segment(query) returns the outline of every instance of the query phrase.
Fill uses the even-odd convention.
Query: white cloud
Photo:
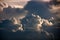
[[[18,28],[14,29],[12,29],[12,32],[23,31],[24,31],[21,23],[19,27],[18,25]]]
[[[55,19],[60,18],[60,5],[54,6],[56,5],[51,5],[51,9],[50,10],[53,15]]]
[[[13,23],[15,25],[20,25],[18,26],[14,29],[12,29],[12,32],[17,32],[19,29],[19,31],[23,31],[23,27],[21,23],[20,24],[20,20],[19,20],[14,17],[11,19],[10,19]]]
[[[27,3],[27,2],[31,0],[2,0],[1,2],[0,0],[0,5],[1,3],[0,8],[5,8],[9,6],[11,6],[13,8],[24,8],[24,7]],[[2,4],[3,7],[1,7]],[[7,5],[4,5],[5,4]]]
[[[56,6],[52,5],[50,10],[52,13],[56,13],[59,9],[60,11],[60,6]]]
[[[47,21],[49,20],[43,19],[45,25],[48,26],[52,26],[53,24],[54,23]]]
[[[11,19],[14,25],[15,24],[19,24],[19,21],[14,17],[12,18]]]
[[[30,29],[36,31],[42,31],[43,24],[45,25],[43,26],[48,26],[48,27],[53,25],[53,23],[48,21],[48,20],[42,18],[38,15],[31,14],[33,15],[31,17],[33,18],[28,19],[27,17],[28,21],[25,25],[26,25],[25,29]],[[32,27],[29,26],[32,25]],[[29,15],[29,17],[30,17],[30,16]],[[29,23],[30,23],[30,24],[29,25]],[[22,23],[22,25],[23,25],[23,24]]]
[[[19,28],[18,26],[18,30],[19,30],[23,31],[23,27],[21,23]]]
[[[36,20],[35,18],[35,22],[37,22],[35,25],[37,31],[43,30],[41,29],[44,23],[45,26],[52,26],[53,24],[54,23],[47,21],[49,20],[43,19],[40,17],[39,19],[38,16]]]

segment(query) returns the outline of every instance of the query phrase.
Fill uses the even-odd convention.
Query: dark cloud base
[[[15,33],[13,32],[9,32],[2,30],[0,30],[0,37],[1,39],[0,40],[53,40],[52,38],[48,38],[50,37],[48,36],[43,32],[39,33],[40,32],[35,32],[29,31],[21,32],[19,31]],[[60,36],[58,32],[56,31],[60,30],[60,29],[55,29],[53,33],[54,33],[54,40],[58,40],[60,39],[59,36]],[[47,37],[47,38],[46,39],[46,37]]]

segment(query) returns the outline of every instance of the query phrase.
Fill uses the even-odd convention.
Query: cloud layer
[[[24,8],[24,7],[27,3],[27,2],[31,0],[23,0],[25,1],[19,0],[0,0],[0,10],[4,10],[2,9],[5,8],[9,6],[11,6],[13,8]]]

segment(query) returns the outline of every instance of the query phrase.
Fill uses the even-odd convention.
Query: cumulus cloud
[[[15,1],[17,0],[0,0],[0,21],[2,19],[6,19],[11,17],[15,17],[19,19],[19,18],[23,19],[21,18],[25,17],[26,13],[28,13],[28,11],[23,9],[25,5],[26,5],[29,0],[23,0],[25,1],[19,0]],[[22,8],[22,9],[21,10],[21,8]],[[2,12],[1,13],[1,11],[2,11]]]
[[[19,0],[0,0],[0,10],[4,10],[2,9],[5,8],[9,6],[11,6],[13,8],[24,8],[24,7],[27,3],[27,2],[31,0],[23,0],[25,1]]]
[[[50,10],[53,15],[54,19],[54,21],[58,23],[57,21],[59,20],[60,22],[59,18],[60,20],[60,5],[54,6],[56,5],[51,5],[51,9]]]
[[[25,25],[25,29],[28,29],[28,31],[30,27],[30,30],[38,31],[42,31],[43,24],[45,25],[43,26],[48,26],[48,27],[53,25],[53,23],[48,21],[49,20],[41,18],[39,15],[35,15],[33,14],[29,16],[24,18],[23,20],[22,18],[22,25]],[[28,18],[28,22],[27,20]],[[25,22],[27,23],[24,23]]]
[[[54,23],[47,21],[49,20],[44,19],[43,20],[45,23],[45,25],[50,26],[54,25],[52,24]]]
[[[9,20],[12,20],[13,24],[19,24],[19,21],[14,17]]]
[[[52,22],[48,22],[50,21],[42,18],[39,18],[38,20],[38,16],[36,20],[38,23],[35,24],[37,30],[40,31],[43,26],[44,23],[44,26],[48,26],[48,27],[53,25],[53,23]],[[40,22],[38,22],[38,21],[39,21]]]
[[[9,31],[16,32],[19,30],[19,31],[23,31],[23,28],[21,23],[18,22],[21,22],[14,18],[12,19],[8,20],[10,19],[6,20],[2,20],[2,22],[0,24],[0,30],[5,30]]]
[[[3,11],[3,8],[7,8],[9,6],[4,2],[0,2],[0,11]]]
[[[20,26],[19,25],[16,29],[12,29],[12,32],[23,31],[25,30],[23,28],[21,23]]]
[[[60,6],[56,6],[52,5],[50,10],[52,11],[50,12],[56,13],[58,10],[59,12]]]
[[[12,25],[14,24],[15,26],[10,26],[14,28],[10,30],[12,30],[12,32],[15,32],[19,30],[19,31],[23,31],[27,29],[28,29],[27,32],[28,30],[33,31],[43,31],[42,26],[43,28],[43,23],[44,25],[44,26],[48,26],[48,27],[53,25],[53,23],[48,21],[48,20],[42,18],[38,15],[35,15],[33,14],[29,16],[22,19],[21,20],[21,24],[19,19],[18,21],[14,16],[13,19],[9,19],[14,23]],[[10,25],[10,24],[9,23],[9,25]],[[23,30],[23,28],[24,28],[24,29]]]

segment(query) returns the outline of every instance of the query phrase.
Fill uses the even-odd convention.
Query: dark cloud
[[[52,15],[49,9],[49,4],[47,3],[41,2],[32,1],[28,2],[28,3],[25,7],[25,9],[29,11],[31,15],[31,13],[37,14],[44,18],[48,18],[52,16]]]
[[[7,31],[15,32],[19,30],[19,31],[23,31],[23,28],[22,27],[21,24],[14,24],[14,22],[15,20],[12,19],[10,21],[9,19],[6,19],[6,20],[1,20],[1,22],[0,22],[0,30],[7,30]],[[12,21],[13,20],[13,21]]]
[[[7,19],[12,18],[10,17],[22,18],[28,13],[28,11],[23,9],[18,8],[14,8],[8,7],[9,8],[5,8],[4,7],[3,12],[0,13],[1,14],[0,17],[4,19],[6,18]]]

